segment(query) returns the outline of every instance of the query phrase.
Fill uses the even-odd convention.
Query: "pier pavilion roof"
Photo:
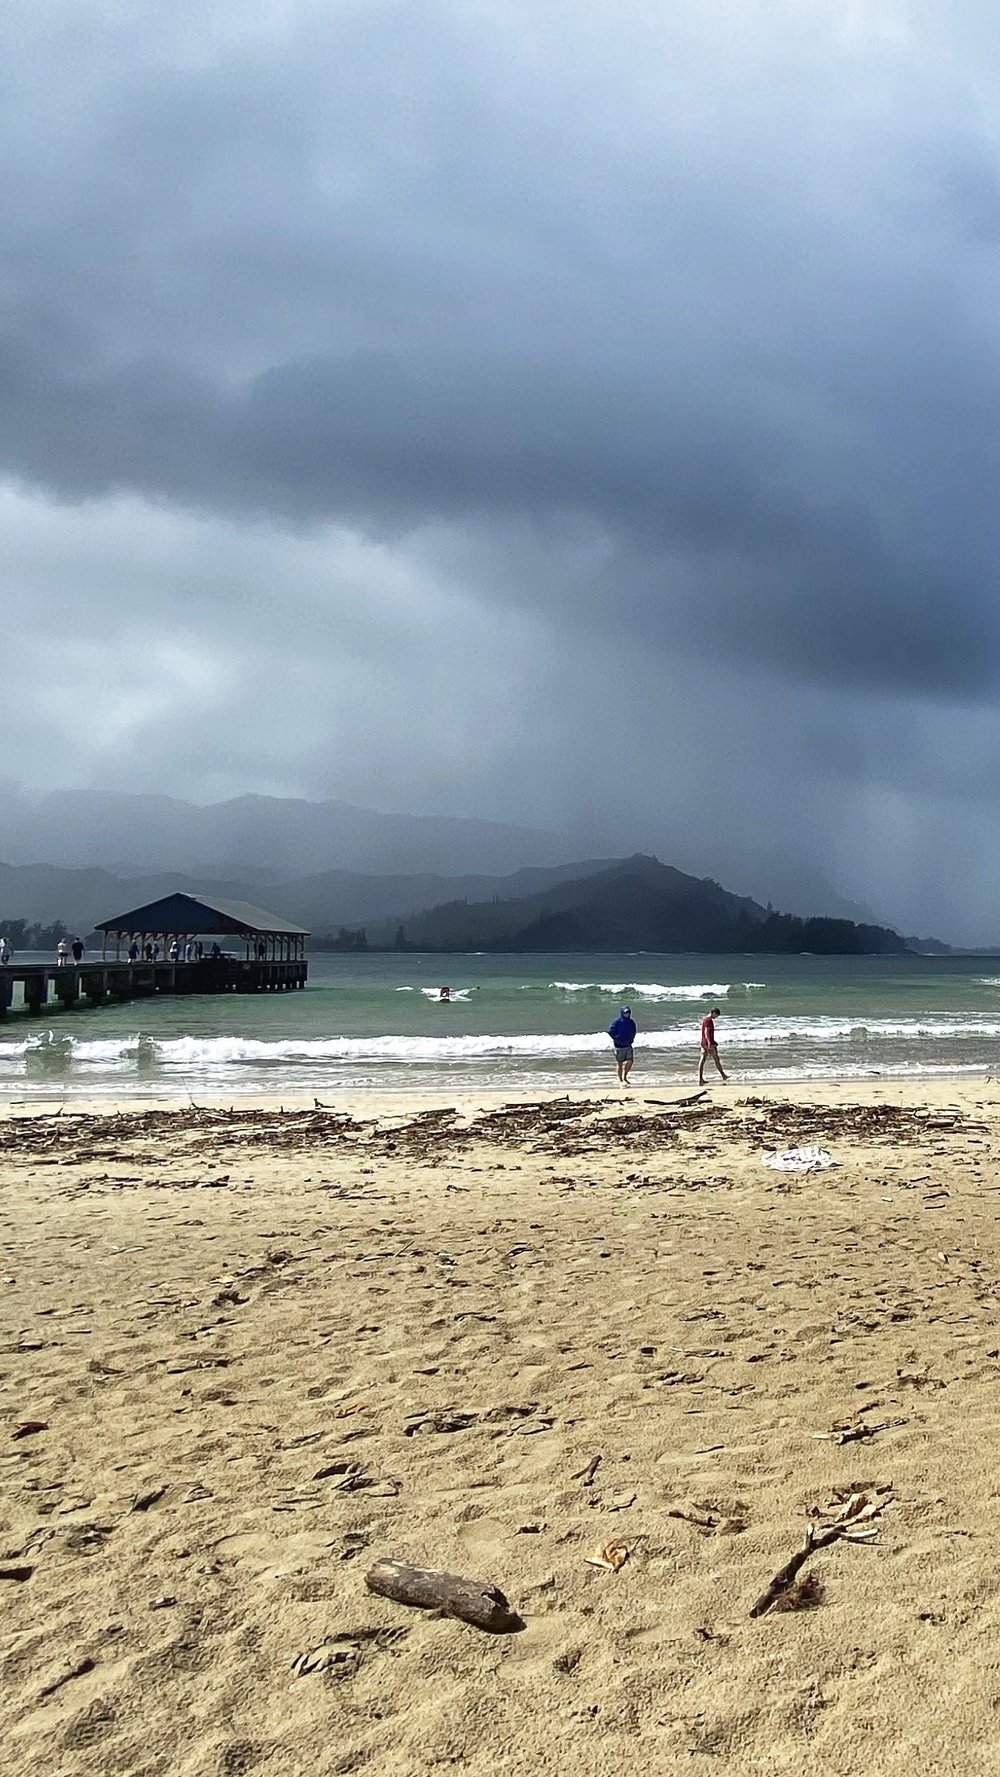
[[[243,902],[215,899],[177,892],[105,920],[97,922],[94,929],[108,934],[157,933],[264,937],[273,936],[307,937],[307,930],[272,913]]]

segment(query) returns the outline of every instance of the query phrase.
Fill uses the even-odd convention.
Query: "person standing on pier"
[[[133,938],[130,944],[128,952],[128,960],[130,964],[138,963],[140,956],[140,950],[137,941]]]
[[[78,936],[71,943],[71,951],[74,963],[78,964],[82,961],[85,950],[85,946],[82,940]]]
[[[69,954],[69,948],[65,939],[60,939],[57,945],[57,966],[61,968],[65,966],[68,960]]]
[[[12,954],[8,941],[5,935],[0,938],[0,965],[5,966],[9,964],[11,960]]]

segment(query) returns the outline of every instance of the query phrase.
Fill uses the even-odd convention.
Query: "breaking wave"
[[[552,989],[568,994],[627,995],[637,1001],[693,1001],[744,995],[765,989],[766,983],[759,982],[720,983],[673,985],[665,985],[658,983],[606,983],[555,981],[549,984]]]
[[[164,1070],[213,1073],[239,1068],[256,1070],[295,1064],[305,1067],[361,1062],[432,1063],[511,1057],[563,1059],[608,1053],[608,1037],[602,1032],[567,1033],[473,1034],[437,1030],[433,1033],[267,1038],[240,1036],[180,1036],[156,1039],[143,1032],[112,1039],[93,1039],[48,1032],[0,1042],[0,1076],[13,1066],[32,1064],[115,1070],[144,1064]],[[1000,1042],[1000,1019],[956,1017],[865,1020],[828,1016],[799,1020],[792,1017],[745,1017],[727,1024],[722,1034],[726,1054],[767,1051],[784,1045],[794,1050],[856,1047],[861,1050],[870,1044],[911,1045],[979,1039],[987,1043]],[[687,1025],[640,1031],[636,1046],[644,1053],[688,1053],[697,1048],[697,1032]]]

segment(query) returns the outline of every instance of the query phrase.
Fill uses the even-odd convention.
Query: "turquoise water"
[[[869,958],[641,956],[427,957],[395,954],[364,957],[312,956],[308,990],[256,997],[172,998],[93,1010],[52,1011],[31,1022],[15,1013],[0,1028],[0,1092],[6,1100],[83,1095],[333,1094],[338,1090],[508,1089],[515,1091],[604,1086],[613,1080],[610,1043],[603,1032],[625,998],[639,1023],[634,1082],[646,1086],[690,1080],[697,1070],[699,1017],[714,1002],[723,1009],[717,1030],[726,1067],[738,1082],[883,1077],[990,1071],[1000,1062],[1000,958]],[[454,990],[451,1004],[437,1003],[437,989],[445,982]]]

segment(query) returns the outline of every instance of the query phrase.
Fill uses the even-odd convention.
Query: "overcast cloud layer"
[[[0,524],[7,578],[2,772],[40,788],[92,784],[165,789],[202,800],[250,789],[579,826],[582,840],[644,846],[733,881],[751,857],[801,856],[900,922],[980,939],[1000,936],[1000,777],[994,712],[1000,665],[998,470],[1000,466],[1000,28],[992,0],[739,0],[405,3],[8,0],[0,27]]]

